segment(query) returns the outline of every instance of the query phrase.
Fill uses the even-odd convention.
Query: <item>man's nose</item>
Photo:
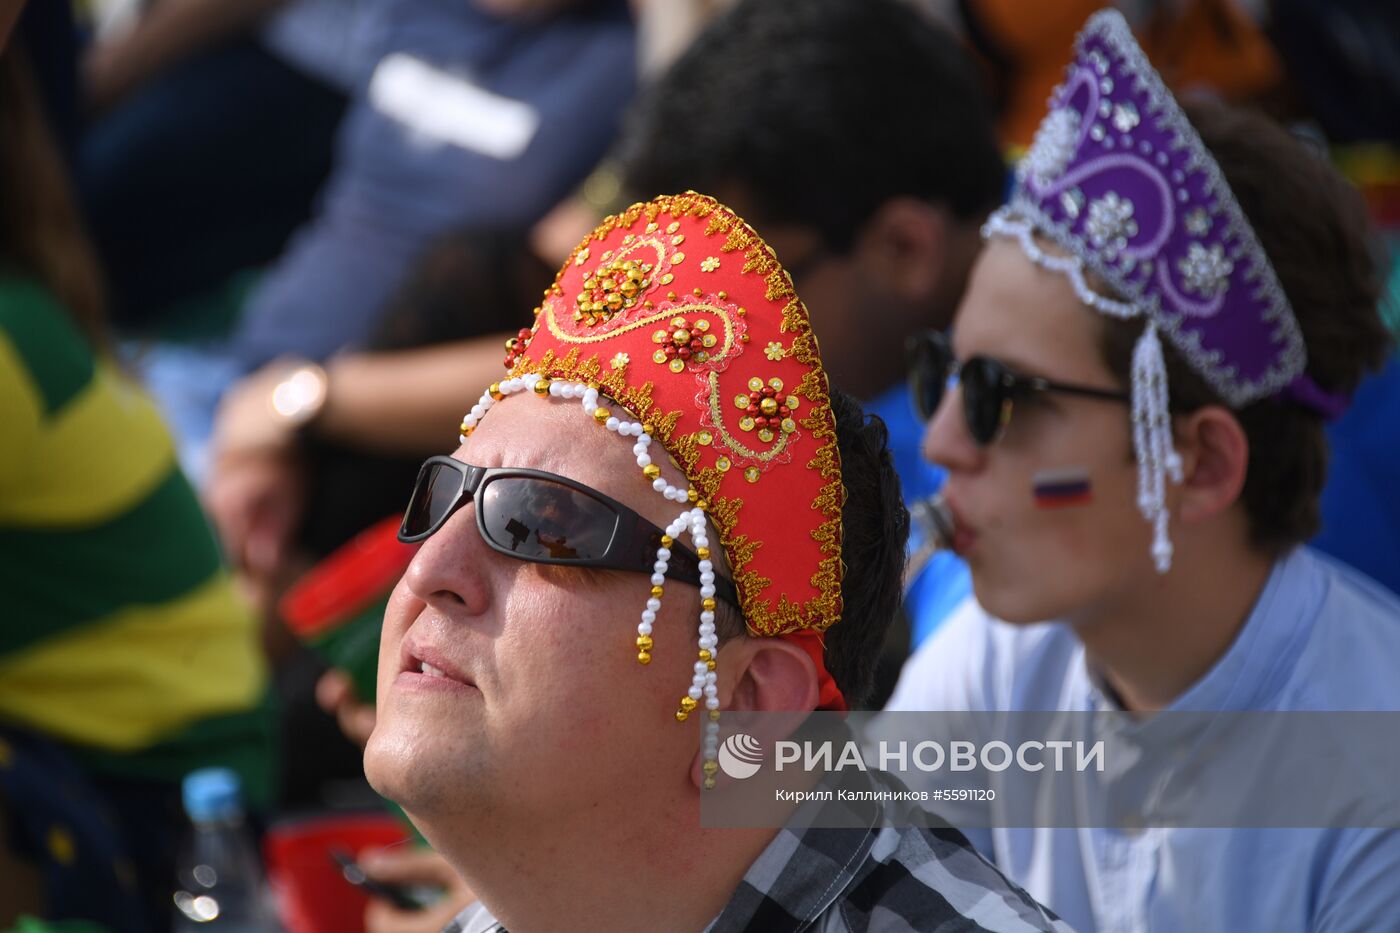
[[[960,384],[953,384],[945,391],[937,409],[925,428],[922,444],[922,453],[925,459],[950,471],[964,471],[976,469],[984,455],[983,449],[976,444],[969,431],[962,413],[962,388]]]
[[[480,614],[490,602],[489,567],[493,554],[478,531],[474,504],[468,503],[453,514],[444,525],[423,542],[405,574],[404,582],[414,597],[445,613],[460,614]]]

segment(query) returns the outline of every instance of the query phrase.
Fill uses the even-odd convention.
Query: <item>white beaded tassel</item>
[[[1168,405],[1168,386],[1162,349],[1155,321],[1149,317],[1143,333],[1135,346],[1132,365],[1132,412],[1135,453],[1138,461],[1138,507],[1143,516],[1154,525],[1151,551],[1157,571],[1165,574],[1170,568],[1174,550],[1167,531],[1169,515],[1165,503],[1165,479],[1169,476],[1174,483],[1182,483],[1182,464],[1173,444]],[[1016,239],[1026,257],[1042,268],[1065,275],[1082,302],[1109,317],[1131,319],[1141,315],[1141,310],[1134,304],[1103,297],[1088,285],[1081,258],[1073,254],[1051,255],[1036,244],[1033,223],[1015,216],[1010,207],[1001,207],[989,218],[982,228],[983,237],[1000,236]]]
[[[687,699],[698,701],[702,693],[707,714],[703,744],[704,787],[711,790],[715,784],[715,775],[718,769],[717,757],[719,725],[719,704],[717,684],[716,657],[718,640],[715,623],[715,574],[709,554],[705,512],[696,507],[690,513],[691,535],[700,559],[698,564],[702,605],[698,630],[698,659],[695,666],[696,672]]]
[[[671,555],[670,547],[685,528],[689,510],[683,513],[666,528],[656,555],[651,582],[652,587],[650,596],[642,613],[637,632],[638,662],[644,665],[650,663],[653,644],[652,633],[657,614],[660,610],[666,573]],[[639,442],[638,446],[645,446]]]
[[[678,721],[684,721],[699,704],[705,693],[708,679],[713,673],[711,665],[713,658],[705,641],[707,632],[713,633],[713,611],[704,608],[707,599],[713,601],[714,588],[712,582],[708,587],[701,585],[702,616],[698,659],[695,663],[691,685],[686,696],[681,699],[677,715]],[[708,553],[708,544],[704,526],[704,513],[697,509],[688,509],[681,517],[689,526],[693,543],[702,556],[702,565],[709,562],[703,557]],[[705,622],[707,612],[710,622]]]
[[[1158,573],[1167,573],[1171,566],[1173,547],[1168,534],[1168,513],[1165,500],[1165,482],[1168,477],[1175,483],[1182,483],[1182,466],[1180,457],[1174,449],[1168,403],[1168,388],[1163,353],[1155,321],[1149,319],[1134,349],[1132,363],[1132,394],[1134,447],[1138,465],[1138,506],[1145,519],[1153,523],[1152,555]]]

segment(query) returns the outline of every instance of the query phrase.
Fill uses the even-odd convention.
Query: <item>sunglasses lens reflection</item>
[[[406,535],[416,535],[425,533],[448,512],[462,490],[463,478],[460,473],[440,463],[426,464],[421,471],[404,518],[403,531]]]
[[[965,412],[969,430],[974,440],[983,445],[991,443],[998,431],[1003,403],[1001,372],[995,362],[985,358],[975,357],[965,363],[962,370]]]
[[[925,338],[920,341],[915,352],[915,360],[912,369],[911,384],[915,406],[918,414],[923,420],[930,420],[937,409],[946,389],[948,374],[951,364],[951,357],[945,344],[937,338]]]
[[[580,561],[597,560],[606,554],[619,520],[609,506],[574,488],[540,478],[507,476],[492,479],[482,492],[482,525],[493,544],[523,559]]]

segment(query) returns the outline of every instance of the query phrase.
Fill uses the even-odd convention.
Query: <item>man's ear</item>
[[[720,705],[723,710],[744,713],[765,713],[770,715],[746,717],[744,730],[766,747],[791,735],[815,708],[819,697],[816,668],[807,652],[782,638],[752,636],[732,638],[720,647],[717,659]],[[691,778],[697,788],[703,783],[703,750],[698,750],[692,764]],[[705,714],[703,705],[697,712]]]
[[[1178,515],[1184,523],[1201,523],[1225,511],[1240,499],[1247,474],[1250,454],[1248,439],[1243,428],[1233,413],[1219,405],[1207,405],[1187,415],[1176,417],[1173,430],[1176,447],[1182,459],[1183,481],[1179,489]]]
[[[806,651],[782,638],[752,636],[732,639],[721,647],[719,659],[721,702],[725,709],[762,712],[775,711],[799,711],[805,714],[814,709],[818,699],[818,686],[815,666]],[[734,679],[729,682],[729,690],[725,691],[726,671],[732,672]]]
[[[883,203],[861,229],[853,253],[867,277],[880,281],[898,299],[913,304],[926,305],[936,293],[947,261],[952,219],[946,209],[910,196],[897,196]]]

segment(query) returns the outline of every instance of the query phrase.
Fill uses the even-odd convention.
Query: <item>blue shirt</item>
[[[460,0],[382,0],[367,6],[355,37],[355,58],[373,60],[340,126],[335,168],[323,191],[317,215],[296,234],[250,298],[233,341],[233,353],[245,368],[254,368],[285,352],[321,359],[342,348],[360,345],[374,332],[389,301],[420,254],[439,237],[455,231],[526,230],[579,182],[616,138],[621,112],[636,86],[635,31],[625,0],[599,0],[542,20],[494,17]],[[470,296],[463,296],[463,313],[470,313]]]
[[[285,62],[347,94],[352,93],[364,78],[365,70],[374,64],[376,54],[367,25],[376,14],[376,7],[384,4],[387,0],[291,0],[267,16],[260,35],[262,45]]]
[[[996,829],[967,831],[969,838],[1012,879],[1080,931],[1188,933],[1205,930],[1294,931],[1400,931],[1400,832],[1365,829],[1147,829],[1134,834],[1114,829]],[[1278,562],[1234,643],[1207,673],[1172,704],[1172,710],[1400,710],[1400,600],[1365,576],[1304,547]],[[1014,627],[993,619],[969,599],[907,664],[887,709],[920,710],[1091,710],[1113,707],[1087,669],[1084,649],[1067,626],[1051,623]],[[1216,773],[1223,786],[1234,786],[1237,776]]]
[[[900,478],[906,506],[927,498],[941,488],[947,472],[927,462],[921,454],[924,425],[915,412],[908,386],[902,382],[866,404],[867,413],[881,416],[889,431],[889,447],[895,468]],[[911,626],[911,647],[918,647],[971,592],[970,576],[964,562],[949,550],[935,553],[906,590],[904,606]],[[923,545],[924,539],[919,527],[911,529],[908,554],[915,554]]]
[[[1359,569],[1400,594],[1400,483],[1395,482],[1400,475],[1400,357],[1392,357],[1386,369],[1362,382],[1346,414],[1328,429],[1329,457],[1327,481],[1321,497],[1323,528],[1311,544]]]

